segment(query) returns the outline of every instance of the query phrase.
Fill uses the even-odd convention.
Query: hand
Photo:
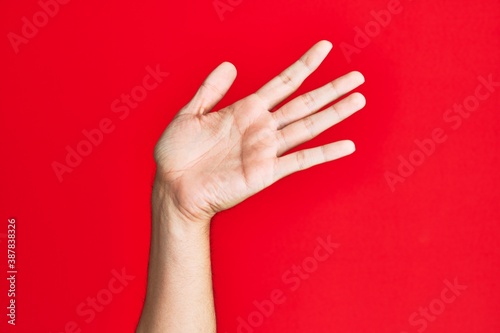
[[[154,156],[157,163],[157,181],[168,189],[168,195],[180,213],[190,221],[207,221],[218,212],[230,208],[280,179],[297,171],[351,154],[355,149],[353,142],[345,140],[284,155],[290,149],[309,140],[364,107],[366,99],[359,93],[355,93],[319,112],[324,107],[357,87],[365,81],[360,72],[351,72],[317,89],[299,96],[273,112],[273,108],[295,91],[302,83],[320,64],[332,48],[331,42],[320,41],[311,48],[295,63],[254,93],[217,112],[209,112],[221,100],[232,84],[236,76],[236,68],[227,61],[218,66],[205,80],[191,101],[178,112],[157,143]]]

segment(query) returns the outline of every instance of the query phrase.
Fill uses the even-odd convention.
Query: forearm
[[[209,236],[209,221],[189,221],[181,217],[170,197],[168,188],[159,181],[155,181],[152,199],[152,230],[147,292],[145,304],[137,332],[141,333],[145,332],[150,333],[162,332],[175,333],[212,333],[216,331],[216,327],[212,285]]]

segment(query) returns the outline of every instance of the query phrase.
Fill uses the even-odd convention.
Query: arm
[[[152,218],[153,218],[147,293],[143,312],[137,332],[215,332],[215,314],[213,301],[210,260],[209,235],[209,219],[193,223],[184,218],[176,211],[175,204],[169,194],[168,185],[157,177],[153,188],[152,203]]]
[[[321,63],[332,47],[328,41],[321,41],[308,50],[298,61],[253,94],[217,112],[209,112],[225,94],[236,78],[236,69],[230,63],[223,63],[209,75],[191,101],[176,114],[155,147],[157,171],[152,198],[152,232],[146,301],[137,331],[150,333],[163,332],[175,333],[216,332],[216,326],[212,287],[209,240],[210,220],[217,212],[230,208],[280,179],[298,171],[351,154],[355,148],[351,141],[345,140],[288,154],[288,150],[311,139],[365,106],[364,96],[354,93],[330,106],[326,106],[362,84],[365,78],[358,72],[351,72],[323,86],[292,100],[277,110],[271,112],[279,103],[293,93],[301,84]]]

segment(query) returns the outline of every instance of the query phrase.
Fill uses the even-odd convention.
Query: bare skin
[[[221,64],[209,75],[191,101],[179,111],[166,129],[155,147],[157,170],[152,197],[152,230],[147,295],[137,332],[154,332],[183,333],[216,332],[216,325],[212,286],[209,235],[211,218],[218,212],[232,207],[284,177],[301,170],[346,156],[355,151],[353,141],[345,140],[287,154],[288,150],[311,139],[364,107],[366,99],[359,93],[353,93],[329,107],[324,107],[347,94],[365,81],[360,72],[351,72],[323,86],[293,99],[277,110],[272,109],[293,93],[312,72],[317,69],[332,48],[329,41],[319,41],[295,63],[254,93],[217,112],[210,112],[228,90],[236,77],[236,67],[226,62]]]

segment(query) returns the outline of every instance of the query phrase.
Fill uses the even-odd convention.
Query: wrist
[[[212,216],[208,216],[205,214],[196,214],[188,211],[179,204],[176,194],[175,187],[171,184],[162,180],[160,177],[156,176],[154,181],[152,197],[153,223],[163,225],[183,232],[200,231],[208,231]]]

